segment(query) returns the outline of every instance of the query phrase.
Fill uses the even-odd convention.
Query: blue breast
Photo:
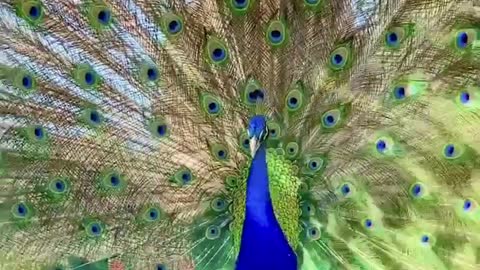
[[[247,182],[246,207],[246,211],[242,237],[240,251],[236,264],[236,270],[297,270],[297,260],[296,255],[290,246],[274,214],[272,202],[270,197],[265,148],[262,145],[258,150],[252,162],[249,175]]]

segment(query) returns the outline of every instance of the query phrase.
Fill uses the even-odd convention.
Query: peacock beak
[[[252,158],[256,156],[255,155],[260,145],[260,144],[257,138],[256,137],[252,137],[250,140],[250,149]]]

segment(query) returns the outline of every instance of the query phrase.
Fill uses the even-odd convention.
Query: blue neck
[[[236,270],[259,270],[272,269],[293,270],[297,270],[297,259],[293,250],[290,246],[275,216],[269,190],[269,183],[265,148],[262,144],[258,150],[252,162],[249,175],[247,181],[246,204],[246,210],[240,249],[236,264]]]

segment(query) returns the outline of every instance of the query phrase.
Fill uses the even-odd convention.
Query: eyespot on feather
[[[168,37],[174,38],[179,36],[183,33],[184,29],[184,22],[183,18],[173,13],[168,13],[163,15],[162,15],[160,23],[164,33],[166,33]]]
[[[201,95],[201,103],[203,111],[205,111],[208,115],[216,117],[222,114],[224,108],[223,107],[223,103],[220,98],[217,97],[211,94],[206,93]]]
[[[30,0],[24,1],[16,0],[15,2],[14,0],[17,17],[18,16],[23,19],[28,23],[33,26],[36,26],[42,23],[44,16],[45,11],[41,1],[35,0]]]
[[[148,127],[152,136],[158,139],[162,139],[168,137],[170,133],[170,129],[168,124],[166,120],[162,117],[158,117],[156,118],[150,119],[148,122]]]
[[[229,158],[229,152],[227,148],[224,144],[214,144],[210,147],[211,153],[216,160],[221,161],[227,161]]]
[[[350,65],[352,55],[351,48],[348,46],[343,45],[334,49],[330,55],[329,62],[329,66],[331,70],[335,71],[339,71],[344,69],[349,65]]]
[[[111,24],[113,20],[112,15],[111,9],[108,6],[101,3],[91,3],[87,5],[86,13],[87,11],[87,16],[89,20],[91,27],[96,30],[103,30],[108,28]]]
[[[205,52],[207,57],[208,62],[215,65],[222,65],[226,64],[229,60],[229,53],[227,47],[225,43],[219,39],[214,37],[210,37],[207,42],[207,44],[205,48]]]
[[[267,28],[266,33],[266,39],[268,44],[273,47],[279,47],[285,45],[289,37],[286,24],[283,22],[279,20],[275,20],[270,22]]]
[[[78,86],[83,89],[88,89],[88,90],[97,88],[101,82],[101,78],[100,77],[97,73],[90,65],[86,64],[78,64],[73,71],[73,78]]]

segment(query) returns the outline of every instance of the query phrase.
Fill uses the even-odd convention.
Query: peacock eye
[[[298,99],[294,97],[290,97],[292,98],[289,98],[288,103],[290,107],[296,107],[298,103]]]
[[[67,184],[66,184],[65,180],[61,179],[58,179],[51,181],[50,186],[50,190],[53,192],[58,194],[65,193],[67,188]]]
[[[313,204],[309,203],[303,203],[302,206],[301,211],[302,209],[302,215],[307,216],[314,216],[315,214],[315,206]]]
[[[163,32],[169,37],[173,38],[179,36],[184,30],[184,22],[183,18],[176,14],[172,13],[166,13],[162,15],[162,19],[161,24]]]
[[[22,86],[26,89],[30,89],[32,88],[33,80],[31,76],[29,75],[25,75],[22,79]]]
[[[168,270],[168,267],[164,264],[157,264],[155,269],[158,270]]]
[[[34,6],[31,6],[28,13],[31,19],[35,20],[36,18],[37,20],[41,13],[41,7],[38,5]]]
[[[384,35],[384,42],[385,46],[389,49],[396,49],[400,48],[403,42],[410,36],[412,31],[409,24],[402,24],[404,25],[399,25],[388,29]]]
[[[122,175],[117,171],[113,169],[110,169],[103,172],[102,171],[102,175],[100,179],[100,184],[102,191],[107,192],[119,192],[125,189],[127,185],[127,182],[123,175]]]
[[[25,203],[21,202],[18,203],[12,206],[12,211],[13,215],[17,218],[23,219],[27,217],[29,214],[29,208]]]
[[[36,89],[37,84],[34,75],[26,70],[19,69],[13,70],[16,71],[11,73],[13,86],[21,93],[24,94],[29,94],[33,93]]]
[[[32,143],[38,143],[39,145],[47,141],[47,132],[45,128],[39,125],[31,125],[33,126],[28,126],[21,129],[23,134],[28,141]]]
[[[469,92],[468,92],[464,91],[466,92],[461,92],[459,96],[459,99],[462,104],[467,105],[469,104],[471,100],[471,96],[470,96]]]
[[[341,65],[344,61],[344,56],[341,54],[337,53],[332,55],[332,63],[335,65]]]
[[[368,229],[371,229],[373,226],[374,225],[372,220],[370,219],[365,219],[363,223],[364,227]]]
[[[214,113],[218,112],[218,108],[219,106],[214,102],[212,102],[208,104],[209,111],[210,113]]]
[[[221,114],[223,110],[223,105],[221,99],[218,97],[208,93],[204,93],[201,98],[201,102],[203,110],[209,115],[215,117],[221,115]]]
[[[289,142],[286,146],[285,148],[286,154],[288,158],[292,158],[296,157],[299,151],[299,147],[298,143],[294,142]]]
[[[248,93],[248,101],[253,104],[254,104],[258,101],[262,101],[264,98],[264,91],[261,89],[254,89],[254,90]]]
[[[340,120],[340,118],[341,114],[339,110],[335,109],[333,110],[331,110],[324,113],[322,117],[322,126],[325,128],[330,129],[336,127]]]
[[[405,102],[409,100],[414,99],[426,91],[428,85],[425,81],[413,79],[398,79],[400,80],[391,85],[390,89],[390,93],[392,101],[397,104]]]
[[[151,210],[149,213],[149,217],[153,220],[157,218],[158,216],[158,211],[154,210]]]
[[[153,62],[146,60],[138,64],[138,75],[139,75],[142,82],[146,85],[152,86],[156,84],[159,79],[160,75],[160,72],[156,64]]]
[[[213,210],[217,212],[222,212],[227,209],[228,205],[225,199],[220,197],[216,197],[218,198],[214,198],[211,202],[210,205]]]
[[[268,138],[271,139],[275,140],[279,138],[281,135],[281,129],[278,123],[274,121],[272,121],[267,123],[268,133]]]
[[[402,100],[406,98],[406,90],[404,86],[398,86],[394,88],[394,97],[398,100]]]
[[[325,161],[324,160],[322,157],[309,157],[306,161],[306,171],[304,171],[308,174],[314,174],[320,172],[321,170],[324,166]]]
[[[400,47],[402,41],[405,34],[405,32],[403,28],[401,27],[397,27],[393,28],[385,34],[385,42],[388,48],[396,48]]]
[[[376,152],[383,155],[392,155],[393,153],[394,142],[393,139],[387,136],[383,136],[376,139],[375,144],[374,142]]]
[[[169,134],[169,127],[166,122],[165,119],[161,118],[156,118],[158,119],[153,119],[149,120],[148,124],[149,130],[152,136],[156,138],[161,139],[167,137]]]
[[[443,149],[443,154],[444,158],[452,160],[461,157],[464,151],[463,147],[460,145],[452,143],[448,144],[446,144]]]
[[[95,81],[94,80],[94,74],[92,72],[88,71],[89,72],[85,72],[84,79],[86,84],[89,85],[93,85]]]
[[[167,133],[166,132],[167,128],[165,124],[161,124],[163,125],[158,125],[156,130],[158,135],[162,137],[163,136]]]
[[[388,33],[386,39],[387,37],[387,42],[390,44],[394,44],[398,43],[398,35],[396,33],[392,32],[393,33]]]
[[[228,50],[226,45],[222,40],[212,37],[207,42],[206,51],[208,58],[209,62],[213,64],[218,65],[226,63],[228,59]]]
[[[410,188],[410,195],[414,198],[422,198],[425,194],[426,190],[424,185],[422,183],[418,182],[416,183],[414,183]]]
[[[431,246],[435,245],[436,239],[434,236],[428,233],[424,233],[419,236],[420,243],[421,245],[426,246]]]
[[[430,241],[430,237],[427,235],[423,235],[421,238],[421,242],[424,243],[428,243]]]
[[[93,222],[88,223],[85,228],[85,230],[88,236],[93,237],[100,237],[103,233],[104,229],[102,224],[101,223],[97,221],[93,221]]]
[[[226,177],[225,181],[228,187],[233,188],[239,187],[238,186],[239,181],[238,181],[237,177],[231,176],[227,176],[229,177]]]
[[[456,42],[457,47],[461,49],[463,49],[467,47],[469,43],[469,36],[467,32],[464,32],[462,31],[457,33]]]
[[[477,204],[473,199],[465,199],[463,202],[463,211],[466,212],[471,212],[476,208]]]
[[[157,80],[158,76],[158,70],[155,68],[151,67],[147,69],[147,74],[148,80],[153,81]]]
[[[160,211],[159,209],[154,207],[149,207],[145,212],[145,216],[146,220],[151,222],[156,221],[160,218]]]
[[[219,227],[215,225],[210,225],[212,226],[207,227],[205,233],[206,238],[210,240],[214,240],[218,238],[220,235],[220,231],[221,233],[220,227]]]
[[[213,144],[211,147],[211,152],[212,154],[215,158],[216,159],[220,161],[224,161],[228,160],[229,156],[229,152],[227,148],[224,144]]]
[[[90,117],[89,115],[90,120],[92,123],[93,124],[99,124],[101,121],[101,116],[99,112],[95,110],[91,110],[90,113]]]
[[[181,20],[177,18],[173,19],[171,19],[168,23],[168,32],[173,35],[177,34],[181,32],[183,28],[183,24]]]
[[[384,153],[387,149],[387,144],[385,140],[379,139],[381,140],[378,140],[376,144],[376,148],[379,153]]]
[[[309,164],[309,168],[313,170],[316,170],[319,166],[319,164],[315,161],[310,161]]]
[[[246,153],[249,153],[250,151],[250,137],[248,134],[250,133],[248,129],[247,128],[247,132],[241,133],[239,137],[238,138],[238,144],[241,149],[242,150]]]
[[[22,1],[13,1],[13,2],[16,6],[16,10],[18,15],[24,19],[30,24],[33,25],[37,25],[42,22],[42,20],[44,13],[44,8],[40,0],[24,0]]]
[[[288,94],[286,98],[286,104],[287,108],[290,112],[294,112],[300,110],[298,109],[302,108],[303,102],[304,99],[303,94],[300,90],[296,89],[292,89]]]
[[[271,46],[276,47],[281,46],[279,45],[285,44],[284,43],[286,39],[286,26],[281,21],[275,20],[271,22],[270,23],[267,29],[267,41]]]
[[[249,1],[250,0],[232,0],[233,7],[236,9],[244,9],[248,7]]]
[[[353,192],[353,185],[350,183],[342,183],[344,184],[340,185],[340,193],[343,195],[341,196],[347,197],[351,196]]]
[[[110,178],[110,182],[113,187],[118,187],[116,186],[120,185],[120,180],[119,176],[115,175],[112,175]]]
[[[73,72],[73,78],[77,84],[77,85],[83,89],[90,89],[94,88],[98,85],[100,81],[100,77],[99,76],[91,66],[87,64],[80,64],[75,67],[75,68]]]
[[[242,100],[246,105],[250,106],[254,106],[264,101],[266,97],[266,91],[260,84],[260,83],[254,80],[249,80],[248,82],[242,90]]]
[[[350,50],[346,47],[341,46],[335,49],[330,55],[330,65],[331,69],[336,70],[340,70],[344,68],[347,64],[349,60],[350,54]]]
[[[283,37],[282,33],[278,30],[272,30],[270,33],[270,40],[274,43],[278,43],[282,41]]]
[[[307,238],[312,241],[313,241],[317,240],[321,238],[321,232],[319,228],[315,226],[312,226],[308,227],[306,231],[307,231]]]
[[[90,108],[86,107],[88,108],[84,108],[80,115],[81,121],[91,128],[97,128],[102,124],[104,119],[103,119],[102,115],[99,111],[94,108]]]
[[[97,19],[100,24],[104,25],[108,25],[110,22],[111,18],[111,14],[109,10],[107,9],[102,9],[98,11],[97,15]]]
[[[183,167],[184,168],[180,168],[175,174],[172,179],[173,182],[180,186],[186,186],[190,184],[191,184],[194,179],[194,177],[190,169]]]
[[[42,127],[35,127],[34,130],[34,135],[37,140],[39,140],[43,139],[44,135],[44,131]]]
[[[225,50],[222,48],[214,48],[211,55],[213,60],[216,62],[219,62],[224,60],[226,56]]]

